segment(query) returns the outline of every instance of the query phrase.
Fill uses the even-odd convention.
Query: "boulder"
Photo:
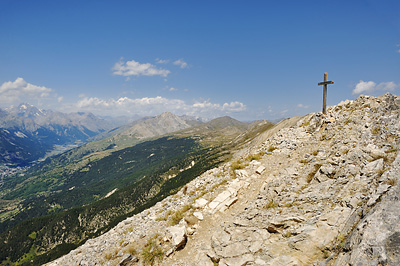
[[[383,197],[382,201],[376,204],[373,208],[358,225],[348,241],[351,254],[347,262],[352,265],[400,265],[400,253],[399,249],[400,243],[400,188],[397,186],[388,193],[386,197]]]
[[[172,239],[172,244],[175,248],[176,249],[183,247],[186,243],[187,238],[186,229],[184,225],[178,225],[174,226],[167,228],[167,230],[170,234]]]

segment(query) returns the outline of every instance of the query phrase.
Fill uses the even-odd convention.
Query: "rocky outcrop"
[[[335,265],[400,265],[400,187],[397,185],[391,189],[393,182],[390,184],[381,183],[377,188],[368,201],[366,206],[372,206],[376,204],[365,216],[359,223],[345,243],[343,250],[340,254]],[[392,165],[391,169],[383,174],[382,179],[393,180],[389,178],[400,177],[400,156],[398,156]]]
[[[87,243],[48,265],[144,265],[148,264],[171,265],[324,265],[398,265],[400,258],[399,244],[400,240],[399,213],[400,190],[399,186],[400,156],[398,152],[400,144],[400,97],[389,94],[379,97],[360,96],[356,101],[345,101],[328,109],[327,115],[317,113],[282,123],[290,123],[290,128],[279,125],[273,134],[265,134],[236,154],[232,161],[208,171],[188,184],[175,195],[164,199],[153,207],[122,222],[109,232]]]

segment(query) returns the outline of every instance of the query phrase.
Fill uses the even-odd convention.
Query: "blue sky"
[[[156,115],[165,111],[211,118],[226,115],[242,120],[273,119],[321,111],[323,89],[316,84],[323,80],[323,73],[328,71],[328,78],[336,83],[328,88],[328,105],[334,105],[345,99],[356,99],[359,94],[380,95],[388,91],[399,95],[400,87],[400,1],[206,1],[88,1],[60,0],[44,1],[0,0],[0,108],[25,102],[44,108],[67,112],[88,111],[101,115]]]

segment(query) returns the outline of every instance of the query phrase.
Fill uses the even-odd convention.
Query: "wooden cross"
[[[327,78],[327,72],[325,72],[324,75],[324,82],[317,83],[319,84],[317,85],[322,85],[324,86],[323,91],[323,111],[322,109],[323,114],[326,114],[326,103],[327,89],[327,85],[330,84],[334,84],[334,81],[328,81]]]

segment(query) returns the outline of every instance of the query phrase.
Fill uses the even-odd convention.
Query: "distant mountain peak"
[[[187,122],[183,119],[176,115],[170,112],[165,112],[155,117],[146,119],[137,123],[136,123],[126,130],[121,133],[121,135],[127,135],[134,136],[140,139],[153,137],[180,130],[188,128],[192,126]]]
[[[28,103],[22,103],[17,106],[19,107],[13,107],[13,106],[7,109],[8,112],[22,117],[28,118],[32,118],[46,115],[47,112],[44,110],[38,108]]]
[[[178,117],[176,115],[170,112],[166,112],[162,113],[159,115],[157,116],[160,117]]]

